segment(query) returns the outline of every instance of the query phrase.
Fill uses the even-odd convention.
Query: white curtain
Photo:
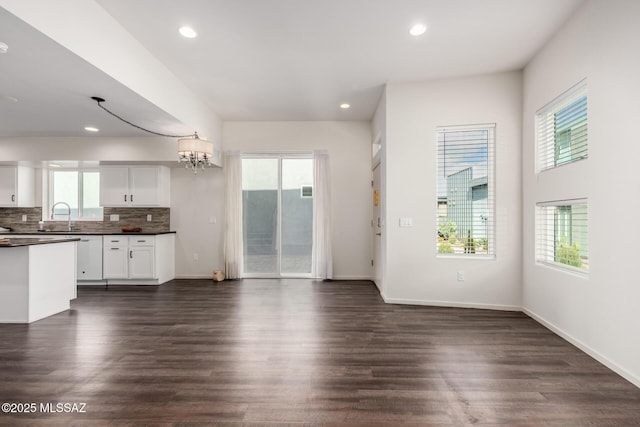
[[[225,272],[227,278],[234,279],[241,278],[243,269],[243,233],[242,226],[243,220],[242,197],[242,158],[240,152],[226,152],[224,160],[225,180],[225,240],[224,244]]]
[[[315,189],[313,208],[313,235],[312,258],[312,277],[324,279],[332,279],[333,275],[332,268],[331,222],[329,157],[327,150],[317,150],[313,152],[314,164],[314,185]]]

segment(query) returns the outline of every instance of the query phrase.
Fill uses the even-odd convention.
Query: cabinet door
[[[160,204],[159,190],[160,180],[160,169],[157,167],[130,167],[129,172],[130,197],[133,206],[159,206]]]
[[[0,206],[17,206],[17,167],[0,167]]]
[[[89,236],[81,238],[77,245],[77,280],[101,280],[103,277],[102,267],[103,263],[103,245],[101,236]]]
[[[128,248],[125,246],[105,246],[103,256],[103,279],[124,279],[128,278]]]
[[[127,167],[105,167],[100,169],[100,205],[109,207],[116,206],[126,206],[130,204],[129,180]]]
[[[155,277],[154,260],[154,246],[129,246],[129,278],[134,279],[151,279]]]

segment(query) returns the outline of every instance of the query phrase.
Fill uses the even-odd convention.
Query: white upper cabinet
[[[129,195],[129,184],[128,172],[129,168],[125,167],[102,167],[100,170],[100,206],[130,206]]]
[[[143,207],[169,207],[170,201],[170,173],[168,168],[164,166],[132,166],[128,167],[122,166],[105,166],[100,169],[100,205],[106,207],[138,206]]]
[[[29,167],[21,166],[0,166],[0,206],[5,207],[34,207],[35,203],[34,169]]]

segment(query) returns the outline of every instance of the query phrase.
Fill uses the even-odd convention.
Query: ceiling
[[[96,0],[113,18],[224,120],[371,120],[385,83],[423,80],[521,69],[578,7],[582,0],[199,0]],[[143,132],[119,122],[98,108],[89,98],[95,94],[105,97],[109,108],[138,124],[165,133],[191,133],[178,120],[0,7],[0,41],[9,44],[9,52],[0,55],[0,136],[86,136],[83,126],[92,125],[101,129],[100,136],[142,136]],[[428,25],[427,33],[417,38],[408,34],[409,27],[418,21]],[[183,25],[190,25],[199,33],[196,39],[185,39],[176,30]],[[351,103],[349,110],[339,109],[339,103]],[[16,103],[5,97],[18,98]]]

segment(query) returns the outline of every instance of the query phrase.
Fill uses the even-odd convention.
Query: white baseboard
[[[158,280],[154,279],[146,280],[139,280],[129,279],[125,280],[115,279],[108,279],[104,285],[115,285],[138,286],[156,286],[160,284]]]
[[[355,276],[335,275],[332,280],[336,280],[355,281],[359,281],[363,280],[370,281],[372,277],[368,276]]]
[[[344,276],[334,276],[332,280],[358,281],[364,280],[368,281],[372,278],[368,276]],[[212,279],[212,275],[206,274],[208,275],[198,275],[180,274],[176,274],[175,279]],[[312,280],[314,279],[309,279]]]
[[[640,388],[640,378],[634,375],[608,358],[589,346],[574,337],[540,316],[523,306],[522,311],[536,321],[551,331],[564,339],[601,363],[621,376],[636,386]]]
[[[175,279],[208,279],[212,280],[213,275],[212,274],[200,275],[180,274],[176,274],[174,278]]]
[[[404,299],[392,298],[388,298],[382,292],[381,295],[385,303],[394,304],[412,305],[431,306],[443,307],[460,308],[469,308],[484,309],[504,311],[522,311],[522,307],[518,306],[474,303],[466,303],[449,301],[429,300]]]
[[[96,280],[94,281],[77,281],[77,286],[103,286],[103,287],[108,283],[104,280]]]

